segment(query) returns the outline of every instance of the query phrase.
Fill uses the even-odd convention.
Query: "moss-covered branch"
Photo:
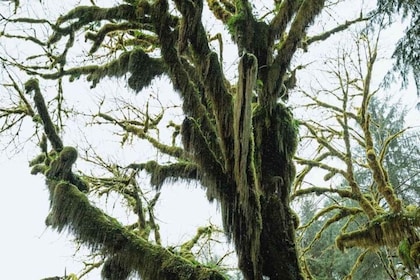
[[[317,241],[321,238],[324,231],[331,225],[349,216],[353,217],[354,216],[358,214],[363,213],[362,209],[353,207],[344,207],[332,205],[332,206],[325,208],[320,212],[324,212],[322,213],[318,213],[316,216],[317,218],[313,217],[310,222],[306,225],[305,224],[306,228],[311,223],[312,223],[318,218],[335,209],[339,209],[338,213],[327,219],[323,225],[322,226],[320,230],[318,230],[314,237],[311,241],[306,248],[303,248],[302,253],[303,254],[310,250],[315,243]]]
[[[285,31],[287,26],[291,21],[293,16],[297,11],[302,2],[303,1],[289,0],[281,1],[281,3],[277,9],[278,9],[273,19],[270,24],[270,39],[273,41],[283,35]]]
[[[410,128],[405,128],[393,134],[388,136],[384,141],[379,154],[378,157],[379,162],[381,163],[383,162],[388,151],[388,148],[391,142],[397,138],[401,136]]]
[[[57,133],[56,128],[51,120],[48,110],[43,97],[40,90],[39,85],[39,81],[34,78],[29,80],[25,84],[25,88],[26,92],[30,93],[30,92],[34,91],[34,100],[35,106],[41,119],[43,123],[44,130],[46,135],[50,141],[54,149],[59,152],[63,149],[63,144],[61,139]]]
[[[331,156],[333,156],[343,161],[344,163],[346,160],[346,154],[345,154],[338,149],[334,147],[331,143],[331,139],[328,139],[322,135],[319,135],[319,128],[316,128],[307,122],[301,122],[302,125],[306,127],[320,145],[328,150],[331,154]]]
[[[49,44],[53,44],[59,41],[63,37],[75,32],[90,23],[97,22],[104,20],[125,20],[135,22],[138,20],[136,10],[132,5],[123,4],[121,5],[109,8],[103,8],[96,6],[79,6],[70,11],[66,14],[58,18],[56,24],[55,32],[49,39]],[[69,21],[73,22],[66,27],[58,27],[61,25]]]
[[[320,34],[314,36],[308,37],[305,41],[306,44],[309,45],[313,43],[318,41],[322,41],[327,39],[331,36],[337,33],[345,30],[351,26],[352,25],[359,22],[367,21],[371,18],[369,17],[363,17],[363,15],[359,15],[361,16],[353,20],[348,21]]]
[[[151,84],[153,79],[165,73],[166,69],[161,59],[157,58],[152,58],[141,49],[137,48],[123,53],[119,57],[119,58],[99,67],[94,67],[87,77],[88,80],[92,82],[92,87],[95,87],[100,80],[105,77],[121,77],[130,71],[131,75],[128,79],[128,84],[134,91],[139,91]],[[77,72],[71,76],[78,77]]]
[[[294,191],[295,191],[300,188],[306,175],[311,171],[314,166],[312,165],[306,165],[297,175],[294,182]],[[329,152],[325,152],[321,154],[314,158],[314,161],[318,161],[319,162],[331,156],[331,153]],[[322,150],[322,147],[320,145],[317,150],[317,154],[318,153]]]
[[[416,236],[414,228],[416,227],[420,227],[420,208],[416,207],[407,211],[382,215],[367,223],[364,228],[350,232],[341,234],[337,237],[336,242],[337,247],[341,250],[353,247],[375,248],[382,246],[396,247],[404,238],[412,237]]]
[[[197,168],[195,164],[188,162],[180,162],[163,165],[160,164],[155,161],[150,161],[146,163],[136,164],[131,164],[127,167],[141,170],[145,170],[147,173],[151,174],[151,184],[159,189],[167,179],[174,180],[195,180],[199,179],[199,176]]]
[[[109,23],[102,26],[98,32],[88,32],[85,34],[85,38],[89,40],[93,41],[93,45],[89,51],[89,55],[94,53],[98,50],[106,36],[110,34],[115,32],[132,30],[136,29],[140,29],[142,25],[140,24],[128,22],[123,22],[125,23],[114,24],[116,23]]]
[[[208,110],[207,103],[203,104],[199,84],[194,83],[194,79],[191,79],[187,70],[184,66],[176,48],[177,44],[177,36],[171,29],[169,24],[170,18],[168,11],[168,3],[164,0],[160,0],[155,3],[152,14],[161,45],[163,58],[168,68],[169,75],[176,90],[180,93],[183,100],[183,108],[184,112],[187,116],[184,121],[181,132],[187,153],[196,159],[200,168],[206,169],[206,175],[212,182],[223,173],[222,171],[225,167],[222,149],[220,145],[220,136]],[[194,138],[195,142],[191,142]]]
[[[92,89],[105,77],[121,77],[128,73],[132,73],[128,80],[128,84],[130,88],[138,92],[149,85],[153,79],[166,73],[166,68],[163,62],[160,58],[152,58],[140,48],[137,48],[130,51],[126,51],[117,58],[103,65],[90,65],[77,67],[66,69],[60,69],[59,71],[50,73],[37,72],[38,66],[30,66],[16,65],[24,71],[31,75],[37,75],[45,79],[56,80],[65,76],[69,76],[71,81],[79,78],[84,75],[86,75],[88,81],[92,82]]]
[[[362,105],[360,109],[360,115],[359,120],[362,127],[366,144],[365,148],[366,150],[366,157],[368,160],[368,164],[373,174],[373,178],[376,182],[378,191],[385,199],[393,212],[400,212],[402,209],[402,202],[395,194],[394,189],[389,181],[387,173],[382,163],[378,158],[377,152],[375,150],[372,134],[370,128],[371,122],[370,115],[368,112],[368,105],[372,95],[370,91],[370,86],[373,73],[373,67],[377,57],[377,44],[372,47],[369,43],[367,46],[368,59],[367,64],[366,75],[364,82]]]
[[[290,64],[292,58],[299,44],[304,37],[307,27],[313,22],[315,18],[321,11],[324,6],[325,0],[306,0],[300,5],[295,17],[291,23],[289,34],[279,47],[277,56],[274,59],[272,65],[269,65],[268,75],[268,79],[264,85],[263,95],[261,96],[263,103],[269,106],[273,106],[277,100],[281,95],[283,83],[283,78]],[[291,4],[289,9],[293,10],[294,6]],[[288,15],[293,13],[287,12]]]
[[[37,45],[42,46],[46,46],[47,44],[39,39],[35,37],[29,36],[17,35],[9,34],[2,32],[0,32],[0,37],[10,38],[12,39],[16,39],[33,42],[34,43]]]
[[[318,167],[325,170],[330,172],[334,174],[341,174],[345,179],[346,175],[346,171],[329,165],[318,161],[308,159],[304,159],[299,157],[296,157],[296,161],[298,164],[307,165],[314,167]]]
[[[319,195],[327,193],[335,193],[339,195],[340,197],[345,198],[354,198],[354,194],[352,193],[350,189],[335,189],[331,188],[315,187],[311,187],[307,188],[301,189],[295,191],[291,196],[291,200],[292,200],[297,197],[310,194],[314,194]]]
[[[346,115],[352,118],[352,119],[357,120],[357,115],[350,111],[344,110],[341,108],[332,104],[325,102],[321,100],[312,94],[304,91],[302,93],[308,98],[309,98],[314,101],[314,104],[309,104],[305,106],[318,107],[316,106],[322,107],[335,112],[341,115],[348,114]]]
[[[208,5],[210,9],[217,19],[221,20],[224,24],[228,24],[229,21],[232,17],[236,10],[234,5],[230,2],[226,0],[219,1],[217,0],[207,0]]]
[[[107,215],[97,208],[91,205],[86,196],[80,192],[72,185],[67,182],[63,181],[57,184],[52,201],[52,213],[50,217],[53,227],[60,231],[66,229],[75,234],[78,239],[92,248],[102,250],[105,255],[112,256],[117,256],[119,264],[128,271],[133,271],[138,272],[142,279],[149,280],[160,279],[164,280],[189,279],[197,280],[202,279],[226,279],[221,274],[214,270],[200,265],[193,264],[188,260],[174,254],[161,246],[153,245],[145,240],[133,234],[126,229],[113,218]]]
[[[147,133],[147,129],[151,129],[148,124],[146,128],[146,123],[135,123],[128,120],[118,120],[108,114],[102,113],[98,113],[97,116],[118,125],[128,133],[131,133],[137,137],[141,139],[145,139],[146,140],[162,153],[169,155],[175,158],[180,159],[185,158],[185,153],[183,149],[178,147],[166,145],[151,136]],[[150,117],[146,116],[146,119]],[[150,121],[153,122],[153,120]]]
[[[175,1],[177,7],[183,16],[180,26],[181,29],[178,40],[178,50],[182,53],[189,43],[195,55],[195,65],[200,74],[200,80],[204,86],[204,92],[207,103],[211,105],[208,110],[210,115],[215,119],[217,132],[220,140],[221,151],[226,165],[230,164],[231,160],[229,158],[232,150],[232,139],[231,135],[232,129],[232,96],[227,90],[224,76],[220,62],[217,54],[211,51],[209,45],[206,31],[201,21],[203,5],[202,1],[191,2],[185,1]],[[227,166],[227,169],[231,168]]]

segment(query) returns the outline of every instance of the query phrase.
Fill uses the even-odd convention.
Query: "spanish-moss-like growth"
[[[154,161],[150,161],[144,164],[130,164],[128,168],[133,168],[141,170],[146,170],[151,176],[150,182],[154,187],[160,188],[166,180],[191,180],[198,179],[198,174],[196,165],[189,162],[182,162],[174,163],[167,165],[161,165]]]
[[[51,212],[48,218],[49,224],[60,231],[67,229],[74,233],[78,239],[88,244],[92,250],[102,250],[105,254],[110,256],[108,262],[103,271],[105,279],[125,279],[131,271],[139,273],[143,279],[156,279],[156,274],[161,279],[224,279],[224,277],[212,270],[197,266],[173,254],[161,247],[150,243],[126,229],[115,219],[105,214],[99,209],[91,205],[86,196],[78,190],[75,185],[70,182],[73,175],[71,169],[77,157],[77,151],[71,147],[64,147],[57,159],[51,163],[51,167],[46,174],[51,194]],[[151,257],[155,266],[145,265]]]
[[[119,58],[105,65],[96,68],[87,76],[87,80],[92,82],[92,87],[95,87],[99,81],[105,77],[120,77],[124,75],[128,72],[132,74],[128,79],[128,84],[130,88],[138,92],[152,83],[152,80],[161,75],[166,71],[161,60],[156,58],[152,58],[141,49],[133,49],[135,50],[123,52]],[[76,73],[71,76],[76,77],[82,75]]]
[[[362,229],[342,234],[337,237],[336,241],[337,247],[341,250],[357,246],[357,247],[374,248],[381,246],[397,247],[404,238],[418,239],[414,228],[420,226],[420,210],[418,209],[409,212],[393,213],[380,216],[371,221]]]
[[[87,185],[79,176],[75,175],[72,171],[72,166],[77,159],[77,152],[76,148],[65,146],[55,159],[53,159],[49,167],[45,172],[47,183],[50,187],[54,186],[56,182],[63,180],[68,182],[76,186],[79,190],[86,193],[89,189]],[[52,192],[55,190],[51,189],[49,190]]]
[[[101,273],[102,278],[105,280],[114,280],[127,279],[131,272],[131,270],[126,268],[124,262],[120,262],[118,256],[111,256],[113,257],[108,257],[108,259],[104,262],[103,267]]]
[[[79,239],[90,246],[94,250],[100,250],[106,255],[113,256],[117,253],[119,262],[124,268],[125,273],[129,271],[137,272],[142,278],[147,280],[160,279],[198,279],[226,279],[216,271],[200,266],[195,265],[187,260],[180,257],[157,245],[153,245],[145,240],[126,229],[113,218],[109,217],[99,209],[91,205],[86,196],[79,191],[76,187],[64,181],[56,184],[52,202],[52,212],[50,216],[50,221],[53,227],[61,231],[68,228]]]

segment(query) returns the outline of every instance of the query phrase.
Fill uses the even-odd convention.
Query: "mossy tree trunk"
[[[225,230],[235,243],[239,259],[239,266],[246,279],[262,279],[263,275],[275,279],[302,279],[294,240],[296,219],[289,206],[289,194],[295,171],[292,160],[296,147],[296,127],[291,114],[283,104],[278,102],[284,89],[284,78],[292,57],[303,37],[305,29],[323,7],[323,1],[285,1],[277,15],[270,24],[258,21],[253,16],[251,6],[247,1],[237,1],[231,6],[214,1],[209,1],[212,11],[227,25],[238,47],[240,57],[237,86],[232,87],[225,81],[219,60],[214,52],[210,51],[204,29],[201,22],[202,2],[174,1],[183,16],[179,33],[171,32],[167,1],[158,1],[154,15],[163,57],[169,68],[169,75],[183,98],[186,117],[181,131],[185,150],[191,160],[197,163],[203,185],[207,187],[209,198],[218,200],[221,205]],[[193,55],[195,68],[199,70],[198,77],[190,76],[180,53],[187,44]],[[289,34],[279,47],[277,56],[273,56],[274,41],[284,33],[287,24],[291,24]],[[258,99],[256,103],[252,103],[254,96]]]

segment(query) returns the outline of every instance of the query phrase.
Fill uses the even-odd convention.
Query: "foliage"
[[[388,0],[379,0],[377,3],[377,12],[379,19],[383,14],[387,15],[391,18],[396,16],[410,20],[404,32],[404,35],[398,42],[393,55],[395,62],[393,69],[389,74],[392,78],[392,73],[398,72],[402,78],[403,82],[403,86],[407,86],[409,79],[409,74],[412,73],[414,77],[414,80],[417,86],[417,93],[420,94],[420,78],[419,74],[420,70],[418,51],[420,47],[419,43],[417,39],[420,33],[420,10],[417,1],[408,1],[400,0],[396,1]]]

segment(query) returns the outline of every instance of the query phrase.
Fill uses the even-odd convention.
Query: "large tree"
[[[31,162],[33,174],[45,174],[52,207],[46,223],[59,230],[68,229],[83,243],[104,256],[103,277],[107,279],[123,279],[135,271],[144,279],[224,279],[224,275],[211,267],[202,265],[188,255],[192,245],[188,242],[178,253],[161,246],[159,232],[152,211],[154,200],[146,200],[135,178],[141,170],[150,174],[151,184],[158,190],[168,178],[200,182],[211,201],[216,200],[220,205],[224,231],[234,244],[244,279],[303,279],[303,274],[299,264],[295,241],[295,232],[298,222],[290,207],[289,196],[295,173],[293,158],[297,145],[297,124],[289,108],[281,101],[296,84],[296,72],[300,67],[290,69],[292,59],[299,50],[308,52],[313,44],[369,18],[359,11],[354,18],[342,18],[343,22],[317,34],[307,34],[308,29],[325,10],[324,20],[336,3],[322,0],[274,1],[270,7],[257,7],[249,1],[208,0],[206,6],[203,1],[127,0],[102,8],[92,1],[90,5],[73,7],[57,18],[52,19],[33,16],[2,15],[5,26],[2,36],[12,41],[19,40],[30,42],[37,50],[23,59],[9,50],[3,59],[5,74],[16,94],[8,108],[2,108],[3,132],[18,128],[21,121],[28,115],[34,122],[42,154]],[[100,155],[95,158],[114,176],[108,179],[76,173],[72,168],[78,159],[78,149],[65,143],[62,136],[66,129],[65,120],[71,110],[65,108],[65,76],[72,81],[85,77],[94,87],[108,78],[125,78],[129,89],[140,94],[159,76],[166,76],[181,98],[183,119],[181,123],[170,122],[167,127],[174,130],[174,142],[169,144],[159,141],[155,132],[165,113],[153,114],[147,103],[143,110],[130,103],[121,108],[131,112],[114,115],[100,110],[93,116],[97,122],[107,122],[118,126],[124,135],[123,144],[131,137],[145,139],[169,161],[134,162],[126,166],[106,164]],[[126,227],[93,205],[85,194],[104,187],[123,196],[139,221]],[[203,23],[203,12],[214,15],[227,29],[238,54],[236,78],[228,79],[223,59],[224,35],[211,33]],[[401,202],[389,193],[385,178],[377,164],[377,156],[367,142],[369,163],[382,179],[379,191],[384,193],[393,211],[398,214],[402,211]],[[354,194],[369,218],[374,219],[377,215],[371,202],[358,191]],[[46,94],[41,90],[47,81],[57,81],[58,95],[46,103]],[[15,68],[30,76],[22,89],[14,75]],[[352,246],[352,235],[339,242],[340,248]],[[214,39],[220,42],[217,51],[210,45]],[[89,51],[84,51],[83,38],[90,43]],[[19,12],[19,2],[15,1],[15,12]],[[363,121],[368,121],[368,116],[362,113]],[[150,238],[149,232],[155,232],[154,239]],[[170,92],[161,99],[170,99]],[[19,30],[15,26],[26,26]]]

